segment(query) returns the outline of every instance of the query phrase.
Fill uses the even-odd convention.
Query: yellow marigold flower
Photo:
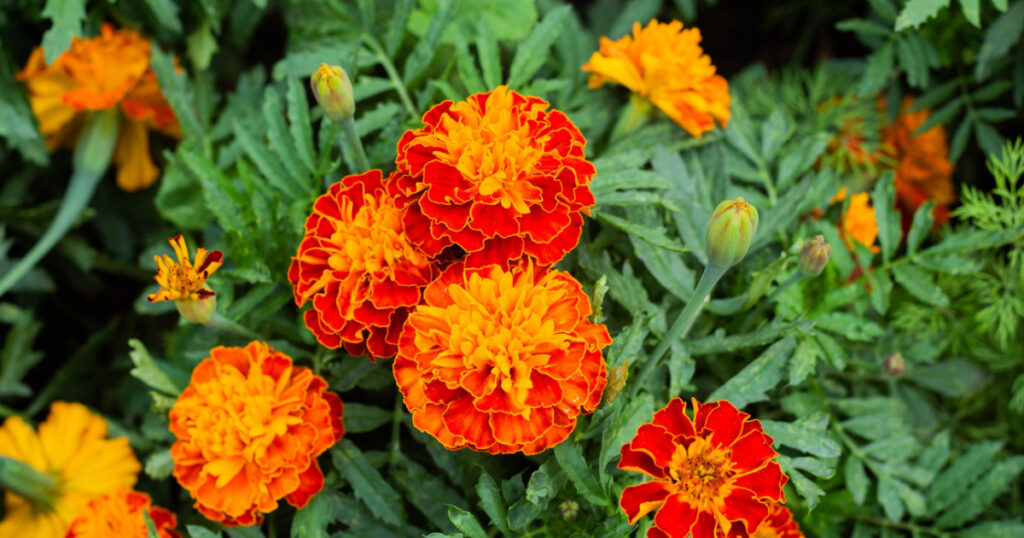
[[[594,53],[582,69],[593,73],[588,80],[589,88],[596,88],[610,81],[626,86],[636,94],[648,99],[690,134],[697,137],[712,129],[716,120],[724,129],[730,120],[728,82],[716,73],[716,69],[699,45],[701,34],[697,28],[683,29],[683,24],[675,20],[666,24],[653,20],[643,29],[639,23],[634,23],[632,36],[627,35],[616,41],[601,37],[599,51]]]
[[[874,209],[870,204],[870,195],[866,193],[859,193],[851,196],[849,206],[842,217],[840,225],[840,234],[849,248],[854,249],[852,241],[858,242],[866,246],[870,252],[879,252],[881,248],[874,244],[878,234],[878,228]],[[845,190],[841,190],[842,197],[840,201],[845,197]]]
[[[39,506],[10,492],[5,493],[5,515],[0,524],[0,536],[43,538],[64,538],[70,524],[82,511],[91,500],[108,493],[133,486],[141,466],[133,454],[127,438],[107,439],[107,422],[79,403],[57,402],[52,404],[49,417],[35,431],[19,417],[7,418],[0,428],[0,455],[15,459],[55,478],[59,486],[53,508]]]
[[[48,66],[45,61],[42,48],[38,47],[32,52],[25,67],[16,77],[27,85],[30,103],[49,150],[74,146],[88,112],[119,107],[124,117],[112,160],[118,166],[117,183],[123,190],[134,191],[146,188],[155,181],[159,173],[149,154],[148,129],[154,129],[178,138],[182,135],[175,114],[162,95],[155,75],[150,66],[150,42],[132,30],[116,30],[112,25],[104,24],[98,37],[74,39],[69,49]]]
[[[148,538],[148,532],[143,513],[147,513],[152,521],[160,538],[181,538],[175,530],[177,516],[164,508],[153,506],[148,494],[128,489],[123,489],[92,500],[77,518],[72,522],[66,538]]]
[[[264,514],[276,509],[281,498],[300,509],[323,488],[324,477],[315,459],[343,436],[342,402],[336,394],[327,391],[328,383],[308,368],[293,366],[291,358],[261,342],[253,341],[245,347],[216,347],[193,371],[191,380],[170,411],[170,431],[178,438],[171,448],[175,477],[195,500],[195,508],[205,516],[226,526],[246,526],[261,523]]]
[[[223,263],[223,253],[218,250],[208,252],[203,247],[197,248],[194,265],[190,260],[187,245],[181,234],[168,239],[178,259],[177,263],[166,254],[154,257],[158,267],[158,273],[153,277],[163,289],[146,297],[151,302],[158,302],[170,300],[200,300],[213,297],[215,293],[204,285],[206,281]]]

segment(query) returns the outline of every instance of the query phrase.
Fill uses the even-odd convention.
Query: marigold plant
[[[133,30],[117,29],[105,23],[97,37],[73,39],[70,49],[47,66],[42,47],[37,47],[17,77],[26,83],[32,108],[49,149],[74,146],[88,112],[118,107],[124,118],[113,157],[117,169],[117,185],[127,191],[136,191],[150,186],[156,181],[159,171],[150,157],[148,131],[152,129],[176,137],[182,135],[174,112],[163,96],[156,77],[150,66],[150,42]]]
[[[305,234],[291,263],[288,274],[296,304],[301,306],[310,301],[313,307],[304,314],[305,324],[324,347],[335,348],[343,345],[353,355],[368,355],[373,359],[393,356],[397,351],[398,335],[406,318],[408,309],[420,302],[421,291],[437,274],[437,266],[404,232],[401,212],[396,206],[394,198],[383,188],[381,171],[373,170],[362,174],[346,177],[331,186],[328,192],[317,199],[305,225]]]
[[[152,505],[152,500],[148,494],[128,489],[123,489],[92,500],[75,520],[71,524],[66,538],[145,538],[149,537],[144,515],[147,514],[153,522],[159,538],[180,538],[176,531],[177,515],[163,508]]]
[[[602,36],[599,49],[581,69],[592,73],[588,79],[588,86],[596,89],[608,81],[624,85],[636,94],[649,100],[692,136],[701,137],[704,132],[712,130],[716,121],[724,128],[730,120],[730,99],[728,83],[722,76],[716,74],[716,69],[700,46],[701,34],[698,28],[683,29],[683,24],[677,19],[665,24],[653,19],[643,28],[639,22],[634,23],[632,33],[614,41]]]
[[[523,96],[501,85],[491,92],[475,94],[457,103],[446,101],[430,109],[423,117],[424,127],[405,132],[398,144],[397,173],[388,180],[389,188],[406,212],[404,218],[406,235],[429,255],[436,258],[448,247],[456,247],[472,267],[495,263],[504,264],[525,255],[545,266],[559,261],[578,243],[584,218],[596,201],[588,185],[597,171],[584,155],[586,140],[564,113],[549,109],[548,102],[533,96]]]
[[[44,538],[64,538],[70,524],[93,499],[134,485],[141,466],[132,451],[127,438],[108,439],[107,421],[81,404],[57,401],[52,404],[48,418],[34,430],[19,417],[8,417],[0,428],[0,455],[15,459],[55,478],[57,489],[52,509],[37,505],[9,491],[5,493],[5,513],[0,523],[0,536]]]
[[[193,370],[191,380],[170,411],[170,430],[177,439],[171,447],[175,477],[195,500],[195,507],[206,517],[227,526],[257,524],[284,499],[300,509],[323,487],[324,478],[316,458],[340,439],[344,433],[342,418],[343,405],[339,397],[328,390],[326,381],[306,367],[293,366],[291,358],[261,342],[252,342],[245,347],[217,347]]]
[[[692,400],[694,411],[692,420],[685,414],[686,404],[681,398],[675,398],[664,408],[655,413],[651,422],[641,425],[632,441],[622,447],[618,468],[645,474],[655,480],[625,488],[619,503],[632,524],[655,509],[654,524],[647,533],[648,538],[684,538],[689,535],[695,538],[714,538],[718,536],[746,536],[755,530],[768,518],[774,503],[786,501],[782,488],[788,479],[774,460],[777,454],[772,447],[773,439],[763,432],[761,424],[726,401],[699,404],[696,399]]]
[[[528,262],[508,270],[496,265],[472,269],[455,263],[424,291],[424,302],[413,310],[401,335],[393,370],[415,427],[432,435],[448,449],[468,448],[489,453],[538,453],[565,440],[575,426],[578,414],[592,412],[599,402],[606,383],[606,370],[601,350],[611,342],[606,327],[589,322],[590,304],[579,283],[567,273],[537,267]]]

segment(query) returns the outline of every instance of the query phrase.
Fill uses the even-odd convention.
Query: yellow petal
[[[132,192],[147,188],[154,183],[160,172],[151,159],[148,144],[148,132],[145,123],[132,120],[125,120],[122,124],[120,133],[113,157],[114,162],[118,168],[116,180],[119,187],[123,190]]]

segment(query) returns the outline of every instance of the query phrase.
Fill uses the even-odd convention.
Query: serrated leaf
[[[287,116],[293,144],[297,152],[298,157],[309,173],[313,173],[317,170],[312,135],[312,127],[310,122],[308,104],[305,90],[296,77],[289,77],[287,81],[287,91],[286,95],[287,107]]]
[[[998,155],[1001,148],[1004,144],[1004,139],[992,126],[980,120],[973,121],[975,135],[979,145],[984,152],[990,155]]]
[[[962,502],[956,503],[936,521],[936,527],[945,528],[959,526],[971,520],[986,510],[992,502],[1012,484],[1017,483],[1018,477],[1024,469],[1024,456],[1014,456],[996,464],[964,494]],[[957,485],[958,490],[963,491],[963,485]]]
[[[760,346],[774,342],[782,337],[795,331],[809,333],[815,322],[805,321],[786,323],[776,319],[752,332],[726,336],[715,335],[688,342],[687,347],[694,356],[733,352],[742,349]]]
[[[448,515],[453,525],[465,534],[466,538],[488,538],[488,535],[472,513],[463,510],[458,507],[449,505],[448,511]]]
[[[891,42],[888,42],[873,53],[868,58],[865,72],[858,90],[859,97],[872,97],[884,87],[893,69],[894,63],[894,48]]]
[[[186,528],[189,534],[193,538],[222,538],[222,532],[215,532],[198,525],[187,525]]]
[[[768,400],[767,391],[776,386],[781,379],[786,362],[796,345],[793,336],[788,336],[772,345],[757,358],[720,386],[708,396],[708,401],[727,400],[740,409],[751,403]]]
[[[890,297],[893,286],[890,272],[886,270],[876,270],[870,272],[866,275],[868,282],[871,287],[869,297],[872,307],[880,314],[885,314],[889,307]]]
[[[883,261],[888,262],[891,258],[899,244],[901,236],[900,217],[898,212],[894,209],[895,201],[893,172],[886,172],[877,182],[871,196],[872,204],[874,208],[878,230],[878,237],[883,257]]]
[[[770,289],[771,285],[786,266],[788,258],[784,257],[780,257],[764,268],[753,273],[753,278],[748,288],[748,298],[745,307],[749,308],[760,300]]]
[[[963,14],[968,21],[974,26],[978,28],[981,28],[980,19],[980,0],[959,0]]]
[[[834,333],[855,341],[870,341],[884,334],[884,329],[877,324],[861,316],[845,312],[835,311],[818,315],[815,319],[817,327]]]
[[[581,496],[594,505],[607,507],[611,505],[599,484],[591,472],[590,468],[583,456],[580,447],[574,443],[566,441],[555,446],[554,454],[560,466]]]
[[[796,449],[821,458],[837,458],[841,453],[841,449],[838,443],[828,437],[827,433],[828,417],[822,413],[817,413],[794,422],[782,422],[770,420],[761,420],[764,431],[774,439],[776,443]]]
[[[892,267],[893,278],[913,296],[926,304],[945,308],[949,307],[949,298],[932,280],[929,275],[915,266],[908,264],[899,264]]]
[[[928,200],[926,203],[922,204],[914,214],[910,230],[907,235],[906,245],[908,256],[913,256],[921,244],[931,231],[932,225],[934,218],[932,214],[935,205],[933,200]]]
[[[167,100],[173,110],[185,137],[185,141],[191,144],[197,149],[205,152],[206,140],[206,130],[201,123],[194,107],[195,100],[185,74],[177,71],[170,56],[162,51],[154,41],[151,48],[151,60],[150,64],[158,79],[161,92]]]
[[[1018,538],[1024,535],[1024,524],[1018,518],[1014,520],[988,521],[977,524],[957,532],[960,538]]]
[[[963,99],[955,98],[931,114],[926,121],[919,126],[914,132],[915,136],[922,134],[939,125],[948,125],[958,113],[962,110],[964,103]]]
[[[177,4],[171,0],[145,0],[150,10],[159,24],[167,30],[176,35],[181,34],[182,29],[178,14],[179,9]]]
[[[290,538],[319,538],[328,535],[328,526],[335,520],[332,503],[330,499],[331,491],[322,491],[313,497],[305,507],[297,511],[292,521]],[[348,410],[348,405],[346,405],[346,413]]]
[[[514,90],[524,85],[543,65],[548,56],[548,50],[558,37],[572,8],[568,4],[556,8],[547,13],[524,40],[519,43],[517,51],[510,66],[508,80],[509,87]]]
[[[906,374],[906,379],[951,398],[963,397],[974,393],[984,385],[987,377],[985,371],[979,366],[965,359],[957,358],[938,362],[924,367],[915,368]]]
[[[927,108],[931,109],[940,104],[948,101],[956,92],[958,88],[956,79],[933,87],[924,92],[921,96],[915,98],[913,104],[907,109],[912,112]]]
[[[1003,443],[994,441],[988,441],[973,445],[968,452],[956,459],[951,466],[938,475],[931,485],[927,492],[927,503],[932,514],[937,514],[941,512],[967,493],[967,488],[977,480],[987,470],[991,467],[994,457],[1002,451]]]
[[[271,85],[265,88],[262,109],[264,121],[267,128],[267,138],[274,154],[283,164],[293,182],[297,184],[307,184],[311,183],[308,172],[299,160],[298,153],[285,121],[285,113],[281,99],[277,92]]]
[[[176,386],[167,374],[160,370],[156,362],[151,356],[142,342],[136,339],[130,339],[128,343],[132,350],[129,354],[135,366],[130,372],[132,376],[137,378],[148,386],[173,396],[179,395],[182,389]]]
[[[393,419],[393,412],[378,407],[352,402],[345,404],[343,418],[346,432],[357,433],[371,431],[389,422]]]
[[[808,509],[811,510],[816,507],[820,499],[825,493],[815,482],[811,480],[795,469],[788,469],[786,471],[792,483],[795,487],[798,493],[807,501]]]
[[[487,472],[482,472],[476,487],[476,491],[480,499],[480,506],[488,516],[493,524],[505,535],[511,535],[509,527],[507,510],[497,485]]]
[[[169,449],[154,452],[147,457],[145,462],[144,469],[145,473],[151,478],[158,481],[163,480],[170,476],[173,471],[175,465]]]
[[[847,460],[844,468],[845,484],[854,500],[858,505],[862,505],[866,499],[869,483],[868,478],[863,465],[860,460],[851,455]]]
[[[909,0],[897,18],[895,24],[895,30],[900,31],[911,27],[915,28],[921,25],[928,19],[936,15],[940,9],[948,6],[950,0]]]
[[[235,139],[244,150],[247,157],[251,159],[267,182],[285,197],[289,202],[303,198],[303,191],[312,187],[303,185],[289,176],[277,159],[272,157],[263,143],[256,136],[250,126],[237,119],[233,123],[233,131]]]
[[[69,48],[73,38],[80,37],[83,31],[83,23],[86,17],[85,0],[47,0],[41,16],[52,21],[52,25],[44,34],[42,40],[45,61],[47,65],[51,64],[64,52]]]
[[[897,522],[901,521],[905,512],[903,504],[899,497],[899,493],[894,483],[894,479],[883,475],[878,477],[877,489],[876,494],[878,503],[881,505],[886,516],[889,520]]]
[[[804,338],[799,344],[794,352],[789,364],[789,376],[788,381],[791,386],[799,385],[808,375],[814,371],[816,364],[821,352],[820,348],[814,340],[809,338]]]
[[[492,89],[501,84],[502,76],[502,72],[500,58],[500,51],[495,37],[488,32],[481,31],[477,33],[475,42],[482,74],[485,86]]]
[[[977,63],[975,69],[975,78],[981,81],[988,76],[990,68],[993,62],[1007,55],[1010,50],[1019,40],[1024,30],[1024,2],[1017,1],[1011,6],[993,22],[987,26],[984,40],[978,51]]]
[[[896,51],[899,62],[907,74],[907,81],[910,86],[914,88],[922,88],[928,86],[928,70],[927,59],[921,55],[921,51],[917,48],[914,40],[911,34],[905,34],[896,41]]]
[[[684,253],[690,250],[666,235],[664,228],[660,227],[652,227],[636,223],[610,214],[606,212],[600,212],[595,214],[596,218],[621,230],[633,236],[648,242],[655,246],[676,252]]]
[[[775,157],[782,146],[789,138],[793,131],[793,129],[785,115],[780,108],[776,108],[768,118],[762,125],[761,136],[761,154],[766,161],[771,162]]]
[[[836,23],[835,28],[841,31],[853,32],[864,35],[883,36],[888,36],[893,33],[892,29],[881,25],[873,21],[865,19],[846,19]]]
[[[421,75],[427,68],[439,49],[440,42],[445,29],[451,21],[458,2],[454,0],[437,0],[438,8],[431,18],[426,31],[411,53],[406,59],[403,69],[403,82],[407,85]]]
[[[401,497],[382,477],[366,458],[356,445],[348,439],[344,439],[331,450],[332,458],[334,465],[345,477],[352,486],[356,497],[363,501],[374,515],[384,521],[396,525],[400,525],[404,518],[401,512],[402,501]]]

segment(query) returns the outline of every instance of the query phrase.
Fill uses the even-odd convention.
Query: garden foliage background
[[[10,0],[0,5],[0,268],[9,268],[32,246],[54,216],[71,173],[71,151],[47,152],[17,73],[38,45],[57,54],[75,37],[95,35],[104,21],[138,30],[153,41],[152,66],[184,136],[149,137],[161,178],[141,193],[122,192],[108,176],[72,232],[0,302],[5,342],[0,355],[0,413],[41,422],[53,400],[80,401],[105,416],[113,435],[126,435],[144,466],[137,488],[178,515],[181,534],[207,538],[222,531],[197,513],[172,476],[167,412],[198,362],[216,345],[245,345],[250,339],[233,331],[181,321],[171,302],[152,303],[154,255],[168,252],[167,238],[182,232],[193,246],[224,251],[226,264],[209,279],[222,316],[322,375],[344,402],[345,438],[319,459],[327,477],[324,490],[300,511],[284,504],[260,527],[227,529],[229,536],[642,536],[652,517],[630,526],[617,504],[622,489],[638,478],[615,467],[621,445],[673,397],[729,401],[761,422],[780,455],[788,507],[807,536],[1022,536],[1024,449],[1024,149],[1020,141],[1024,100],[1024,0],[889,0],[775,3],[680,0],[602,0],[569,4],[555,0],[359,0],[46,1]],[[395,384],[390,359],[372,361],[318,345],[293,302],[287,271],[313,200],[342,175],[360,172],[339,130],[314,102],[306,81],[322,62],[344,66],[353,82],[356,126],[372,168],[392,169],[401,133],[421,126],[423,112],[445,99],[457,101],[500,85],[547,100],[581,129],[597,174],[590,186],[598,202],[577,246],[558,266],[581,281],[614,341],[604,352],[612,394],[556,448],[531,456],[451,451],[414,427]],[[611,84],[592,90],[582,69],[605,35],[615,40],[654,17],[701,28],[705,51],[729,84],[731,120],[695,138],[656,110],[637,128],[620,125],[634,110],[627,89]],[[940,125],[946,132],[956,201],[933,216],[934,201],[909,208],[894,188],[892,165],[857,158],[880,151],[882,129],[900,117],[905,95],[927,114],[915,135]],[[634,377],[692,294],[706,259],[703,231],[717,203],[738,196],[757,206],[761,220],[747,257],[724,276],[694,328],[644,380]],[[878,241],[858,242],[843,224],[851,201],[830,202],[840,189],[870,193]],[[821,275],[794,280],[803,243],[820,233],[832,247],[832,260]]]

